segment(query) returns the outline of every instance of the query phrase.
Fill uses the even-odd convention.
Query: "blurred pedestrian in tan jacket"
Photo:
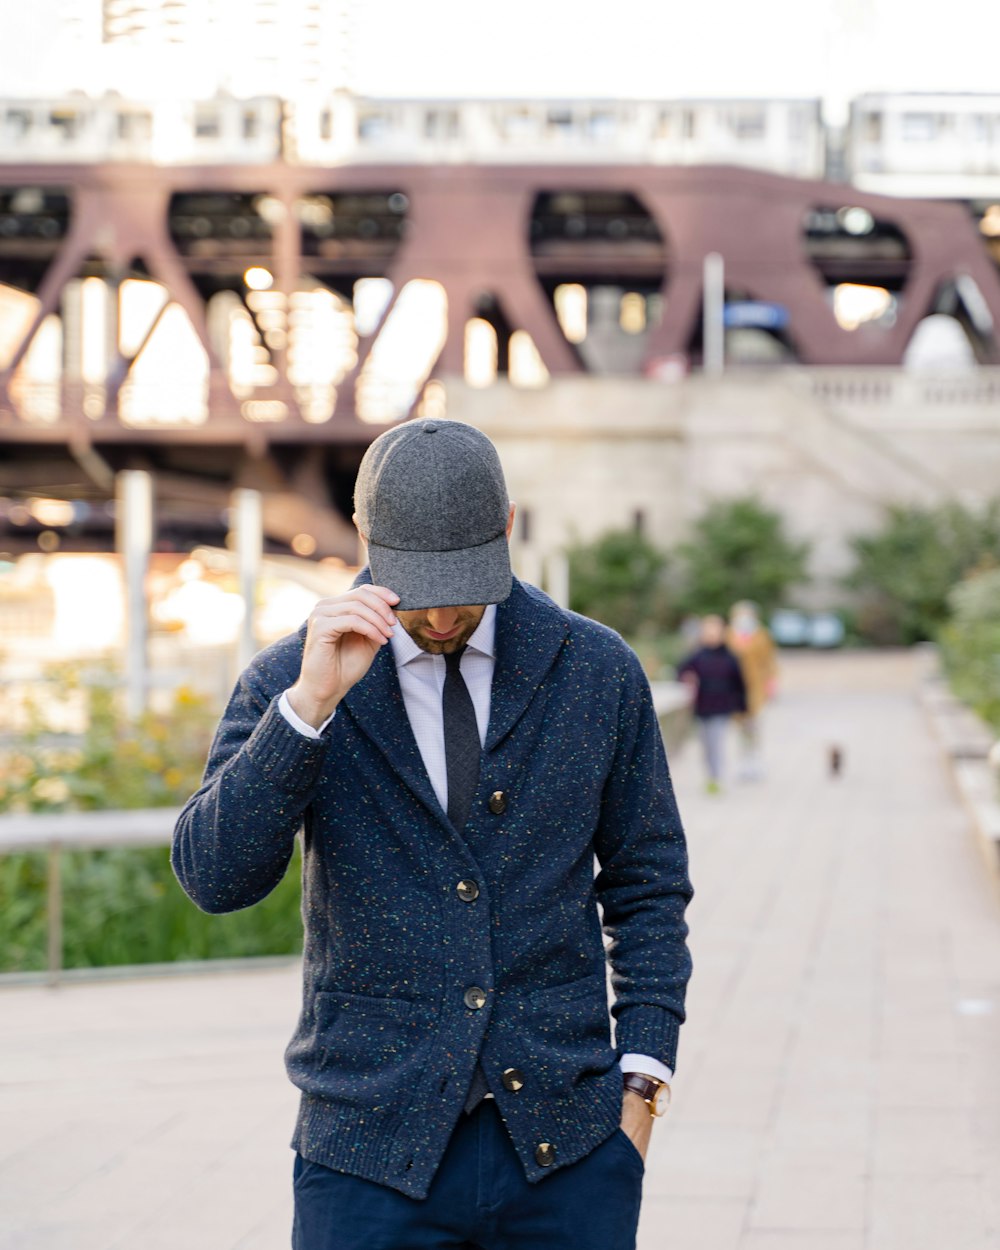
[[[747,712],[737,718],[744,746],[744,756],[739,775],[744,780],[754,780],[763,778],[760,733],[760,712],[775,692],[777,677],[776,648],[767,629],[760,620],[756,605],[748,600],[736,602],[731,608],[727,636],[728,646],[739,659],[746,689]]]

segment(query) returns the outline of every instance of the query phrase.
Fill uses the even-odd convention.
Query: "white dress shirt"
[[[407,715],[434,792],[443,810],[447,811],[447,779],[442,701],[447,664],[442,654],[431,654],[420,648],[401,624],[397,624],[390,640]],[[474,706],[481,744],[485,742],[489,719],[495,648],[496,605],[487,605],[479,624],[469,639],[460,661],[460,668]],[[650,1056],[626,1053],[619,1059],[623,1072],[637,1072],[668,1082],[672,1079],[672,1069]],[[317,729],[301,719],[292,709],[285,690],[279,698],[279,711],[298,731],[317,739],[333,718],[329,718]]]

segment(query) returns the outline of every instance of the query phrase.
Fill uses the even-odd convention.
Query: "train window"
[[[50,124],[56,131],[61,133],[63,140],[71,140],[76,134],[80,120],[77,112],[68,111],[51,111],[49,118]]]
[[[362,142],[379,142],[387,139],[390,129],[390,119],[386,114],[378,112],[373,112],[360,115],[358,121],[358,134]]]
[[[754,109],[750,110],[738,110],[729,115],[729,126],[737,139],[742,141],[753,140],[763,138],[766,132],[766,115],[764,109]]]
[[[8,126],[16,130],[21,136],[26,135],[31,128],[33,119],[30,111],[26,109],[8,109],[6,115],[6,119]]]
[[[883,125],[883,116],[881,112],[869,112],[864,115],[864,136],[866,141],[870,143],[877,144],[882,143]]]
[[[221,124],[219,114],[214,110],[197,110],[195,116],[195,137],[201,139],[219,138],[221,132]]]
[[[454,109],[431,109],[426,112],[424,122],[425,134],[427,138],[457,138],[460,132],[459,113]]]
[[[696,114],[693,109],[684,109],[682,112],[682,131],[684,139],[692,139],[696,137],[697,123],[697,119]]]
[[[937,138],[942,127],[942,117],[938,114],[923,112],[918,113],[910,112],[903,114],[902,125],[902,136],[905,142],[930,142]]]

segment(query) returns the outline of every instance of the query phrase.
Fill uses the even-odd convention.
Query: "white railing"
[[[63,898],[61,869],[63,851],[170,845],[180,808],[147,809],[37,814],[19,814],[0,817],[0,855],[20,852],[43,851],[47,852],[46,911],[47,959],[47,979],[49,984],[58,984],[63,970]]]

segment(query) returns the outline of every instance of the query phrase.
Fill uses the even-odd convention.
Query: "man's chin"
[[[422,634],[415,639],[419,647],[430,654],[450,654],[461,648],[467,641],[469,634],[463,632],[454,637],[445,639],[434,639]]]

